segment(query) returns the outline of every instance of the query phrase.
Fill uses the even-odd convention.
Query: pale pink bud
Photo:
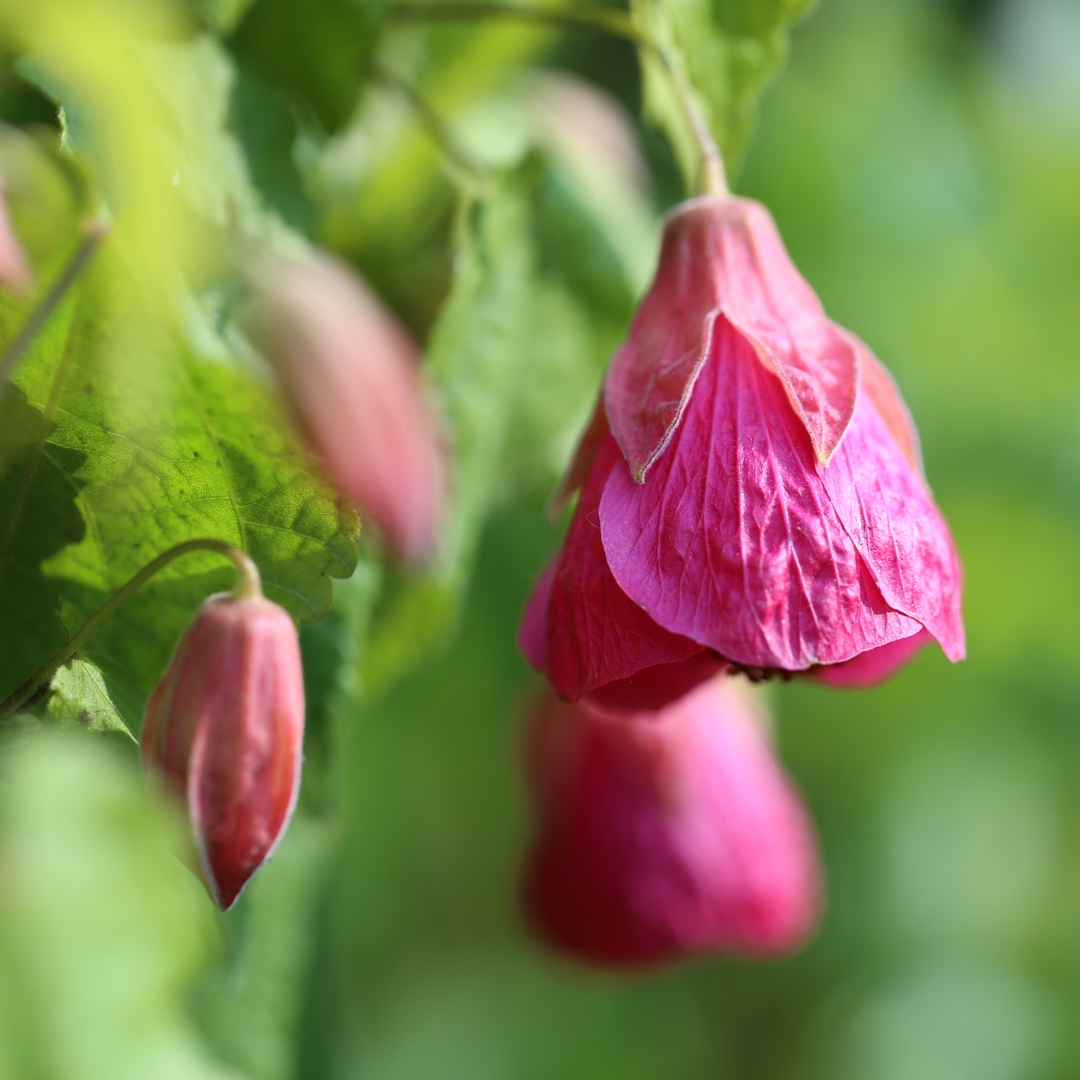
[[[18,291],[24,290],[30,285],[31,277],[23,252],[14,232],[9,215],[5,190],[0,179],[0,283]]]
[[[605,710],[586,700],[570,706],[549,697],[535,716],[525,756],[538,823],[523,877],[522,901],[530,924],[546,943],[581,960],[605,966],[651,965],[703,950],[768,955],[791,951],[805,942],[817,922],[821,899],[820,876],[812,827],[801,800],[781,768],[745,696],[746,689],[727,676],[711,680],[661,711],[628,713]]]
[[[421,562],[435,551],[445,502],[446,472],[439,430],[422,385],[418,351],[406,332],[367,287],[344,265],[324,255],[311,263],[276,261],[258,274],[265,304],[259,339],[278,374],[285,397],[310,448],[321,459],[334,485],[378,526],[395,556],[409,562]]]
[[[299,792],[304,718],[304,692],[298,638],[292,619],[281,607],[264,598],[220,594],[207,599],[184,634],[163,677],[150,698],[141,739],[143,768],[186,805],[207,883],[220,908],[229,909],[256,870],[268,859],[289,823]]]

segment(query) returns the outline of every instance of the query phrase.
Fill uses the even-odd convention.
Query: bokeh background
[[[515,650],[516,621],[533,579],[560,536],[543,512],[550,485],[650,269],[656,215],[681,197],[674,161],[655,131],[637,130],[649,171],[615,186],[632,207],[613,231],[620,268],[579,264],[555,172],[551,188],[559,273],[585,290],[599,315],[586,332],[550,336],[553,351],[586,345],[559,360],[575,385],[575,415],[532,472],[502,480],[497,507],[484,529],[458,627],[428,653],[424,608],[411,608],[409,587],[366,561],[321,623],[303,627],[312,724],[303,808],[285,842],[233,913],[216,920],[197,891],[176,899],[176,874],[147,860],[156,844],[129,761],[91,769],[75,749],[23,765],[8,794],[8,825],[52,863],[53,898],[27,916],[49,945],[24,946],[25,926],[1,928],[0,1028],[14,1063],[4,1076],[88,1076],[86,1061],[109,1061],[119,1076],[153,1039],[163,1048],[156,1076],[241,1076],[275,1080],[1067,1080],[1080,1072],[1080,541],[1080,6],[1073,0],[825,0],[792,34],[790,62],[768,93],[736,189],[770,205],[794,259],[835,319],[861,335],[893,371],[919,424],[928,479],[953,529],[965,566],[969,660],[955,667],[930,648],[882,688],[843,694],[798,681],[768,687],[782,758],[804,793],[820,832],[829,901],[819,936],[797,957],[762,965],[713,956],[637,978],[588,972],[548,955],[524,935],[515,910],[516,873],[529,826],[516,758],[520,716],[538,682]],[[278,206],[295,226],[354,262],[420,338],[429,334],[448,285],[456,180],[392,82],[367,96],[355,124],[274,186]],[[532,136],[521,119],[542,96],[526,70],[563,73],[602,87],[636,119],[641,104],[632,49],[597,35],[487,24],[444,28],[388,42],[388,58],[420,73],[430,99],[468,154],[512,157]],[[82,1050],[71,1065],[26,1049],[25,1024]],[[12,82],[5,103],[27,115],[41,104]],[[389,639],[378,627],[403,621],[415,631]],[[377,578],[383,594],[372,615],[368,601]]]

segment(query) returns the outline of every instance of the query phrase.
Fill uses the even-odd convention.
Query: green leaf
[[[729,172],[735,174],[746,150],[754,125],[758,100],[787,57],[788,26],[808,11],[814,0],[631,0],[634,15],[688,85],[721,149]],[[642,55],[646,110],[670,138],[689,188],[695,190],[698,155],[688,131],[682,109],[672,92],[670,79],[654,56],[645,51]]]
[[[337,131],[349,120],[360,94],[367,61],[374,47],[388,0],[305,0],[304,4],[290,0],[259,0],[247,11],[229,44],[242,63],[268,83],[310,107],[327,132]]]
[[[26,438],[11,452],[0,483],[0,505],[6,509],[0,536],[0,633],[9,644],[0,657],[0,685],[5,695],[42,663],[108,596],[159,553],[184,540],[207,536],[248,550],[261,568],[267,594],[300,619],[320,619],[331,602],[331,577],[348,577],[356,563],[357,516],[308,473],[306,458],[291,445],[287,426],[262,381],[224,358],[208,359],[182,352],[139,323],[113,288],[119,277],[103,251],[104,261],[83,278],[40,335],[1,404],[5,415],[18,415]],[[156,681],[194,608],[210,593],[229,588],[234,574],[222,557],[199,553],[170,564],[101,628],[83,652],[103,671],[109,692],[130,727],[137,728],[139,707]]]
[[[95,734],[124,736],[128,741],[134,741],[134,736],[123,720],[111,699],[101,671],[91,662],[76,658],[57,671],[50,684],[51,693],[45,711],[46,717],[62,726],[77,726]]]
[[[184,1008],[190,983],[209,958],[213,911],[200,885],[171,853],[184,847],[179,828],[146,800],[140,779],[99,744],[57,736],[37,739],[5,757],[5,781],[0,791],[0,969],[0,1076],[43,1080],[239,1080],[239,1075],[217,1064],[196,1039]]]

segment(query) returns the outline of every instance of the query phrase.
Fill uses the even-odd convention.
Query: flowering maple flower
[[[281,607],[262,597],[218,594],[204,602],[179,643],[166,672],[150,698],[141,738],[143,768],[169,792],[185,803],[209,890],[223,911],[231,907],[252,875],[270,856],[290,820],[299,792],[305,705],[298,637],[291,617]]]
[[[951,536],[923,478],[917,433],[891,376],[860,340],[828,320],[816,296],[791,263],[767,209],[749,199],[709,196],[686,202],[667,218],[657,275],[607,373],[602,397],[562,489],[562,498],[580,487],[580,500],[562,548],[533,591],[519,637],[529,661],[569,700],[630,678],[645,685],[654,701],[730,664],[756,676],[807,671],[834,685],[864,685],[888,675],[931,637],[954,662],[966,653],[960,608],[961,570]]]
[[[277,372],[289,406],[309,446],[322,461],[334,485],[378,526],[394,554],[405,562],[421,563],[434,552],[445,504],[446,470],[439,429],[422,387],[419,352],[409,336],[377,298],[348,268],[327,256],[308,262],[274,261],[257,274],[264,299],[259,339]]]
[[[601,966],[629,967],[656,964],[698,951],[729,951],[747,955],[784,953],[803,945],[816,924],[822,898],[814,831],[800,799],[778,763],[740,681],[719,676],[659,711],[624,712],[599,708],[591,700],[569,705],[548,696],[535,716],[525,753],[537,822],[523,877],[522,900],[527,920],[538,935],[557,950]]]

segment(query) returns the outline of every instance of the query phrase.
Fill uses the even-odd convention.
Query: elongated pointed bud
[[[531,927],[552,947],[586,962],[609,967],[646,967],[704,950],[779,955],[801,946],[814,929],[820,906],[820,875],[812,826],[802,802],[780,766],[759,723],[734,679],[720,676],[659,711],[626,713],[603,709],[588,700],[570,706],[549,698],[536,715],[526,756],[538,824],[523,879],[523,903]]]
[[[223,911],[231,906],[256,870],[266,861],[286,829],[299,792],[304,716],[304,695],[298,638],[291,618],[281,607],[262,597],[221,594],[207,599],[188,628],[149,703],[141,741],[143,768],[186,805],[208,888]]]
[[[364,284],[343,265],[325,256],[309,263],[279,261],[266,265],[257,275],[264,302],[259,337],[263,349],[276,370],[288,404],[311,450],[321,459],[334,485],[378,526],[395,556],[408,563],[422,562],[434,553],[445,503],[446,471],[438,426],[423,390],[418,350],[405,331]]]

